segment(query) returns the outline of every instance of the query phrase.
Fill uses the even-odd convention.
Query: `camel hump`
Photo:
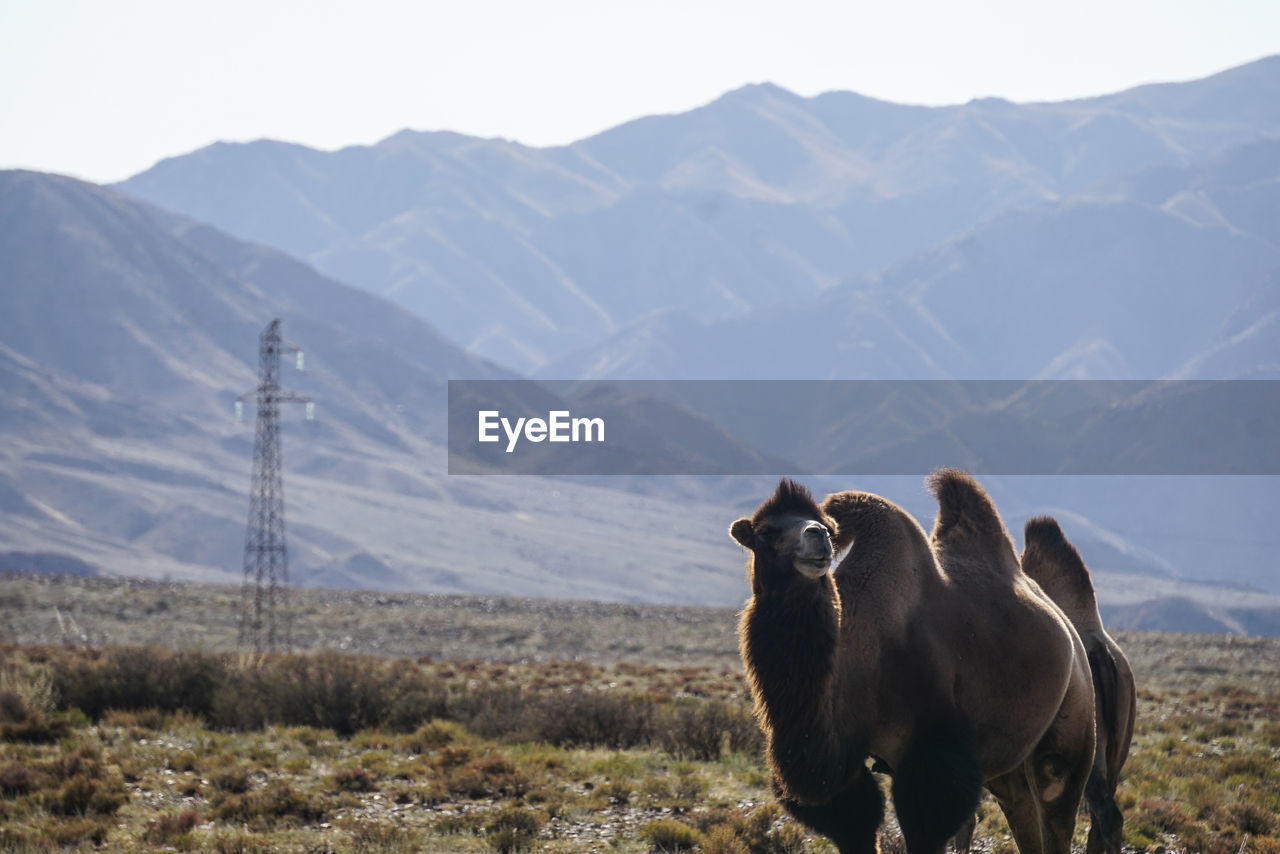
[[[1052,516],[1043,515],[1030,518],[1024,528],[1024,551],[1021,564],[1023,571],[1040,585],[1056,603],[1070,614],[1088,614],[1096,609],[1096,596],[1089,571],[1078,551],[1066,537],[1057,521]]]
[[[935,542],[942,543],[958,538],[975,537],[983,541],[1004,543],[1008,541],[1008,535],[994,504],[982,486],[969,473],[953,468],[941,468],[930,474],[925,483],[938,502],[939,510],[932,537]]]
[[[837,552],[848,546],[855,537],[865,537],[880,532],[887,533],[894,528],[897,522],[908,515],[903,510],[888,500],[873,493],[858,491],[845,491],[827,496],[822,505],[822,511],[834,521],[836,528],[833,538],[833,546]]]

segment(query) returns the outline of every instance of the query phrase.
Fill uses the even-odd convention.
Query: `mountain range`
[[[688,114],[644,118],[570,146],[542,149],[448,133],[402,132],[376,145],[324,152],[272,141],[214,146],[166,161],[112,189],[25,171],[0,175],[0,512],[0,568],[46,568],[237,581],[253,429],[231,418],[233,399],[255,385],[257,332],[274,316],[307,352],[306,372],[285,371],[284,383],[318,400],[315,422],[287,412],[284,443],[292,567],[302,583],[732,605],[745,597],[741,556],[723,529],[770,488],[768,478],[447,476],[446,379],[982,379],[1131,378],[1274,379],[1280,376],[1280,57],[1198,81],[1152,86],[1079,102],[1019,105],[990,99],[942,109],[894,105],[840,92],[805,99],[768,84],[743,88]],[[1174,627],[1191,610],[1222,630],[1269,631],[1280,604],[1272,521],[1280,505],[1273,477],[984,477],[1015,535],[1026,515],[1054,511],[1104,582],[1104,603],[1123,623]],[[616,394],[599,401],[651,431],[670,430],[670,449],[691,459],[780,460],[778,450],[695,399],[665,410]],[[887,406],[849,425],[807,424],[815,453],[859,457],[869,431],[890,437],[906,411]],[[933,509],[917,478],[811,478],[814,489],[875,488],[928,522]]]
[[[868,320],[845,333],[898,320],[882,333],[920,341],[958,300],[986,302],[1048,248],[1051,263],[1035,265],[1040,282],[1021,290],[1028,303],[1068,281],[1103,290],[1214,219],[1222,227],[1148,275],[1154,284],[1173,271],[1180,297],[1203,268],[1180,266],[1185,257],[1238,259],[1227,268],[1232,295],[1263,285],[1258,277],[1274,266],[1276,243],[1254,234],[1277,197],[1274,148],[1260,153],[1263,181],[1230,167],[1198,170],[1202,179],[1229,192],[1194,191],[1196,165],[1280,135],[1280,56],[1199,81],[1139,88],[1112,96],[1065,103],[1020,105],[989,99],[953,107],[923,108],[884,103],[846,92],[803,98],[772,85],[748,86],[690,113],[643,118],[569,146],[542,149],[448,133],[401,132],[373,146],[325,152],[270,141],[217,145],[160,163],[120,185],[129,192],[239,236],[278,247],[342,281],[385,295],[436,323],[469,351],[526,374],[578,378],[581,361],[558,361],[605,341],[654,312],[677,313],[703,324],[739,319],[765,326],[777,310],[818,310],[826,298]],[[833,287],[894,267],[928,292],[924,318],[900,318],[861,282],[830,295]],[[1037,376],[1082,343],[1053,341],[1054,352],[976,354],[960,376]],[[948,355],[927,350],[915,358],[890,352],[858,376],[878,376],[882,367],[939,375]],[[715,349],[695,376],[728,379],[741,351]],[[1090,342],[1117,344],[1122,329],[1101,328]],[[1155,353],[1128,367],[1141,379],[1157,360]],[[1155,199],[1179,174],[1189,190]],[[939,277],[958,261],[971,280]],[[1138,232],[1149,244],[1130,248],[1122,241]],[[812,368],[798,361],[787,368],[810,377]],[[987,291],[968,294],[974,278],[986,282]],[[1091,311],[1093,293],[1086,291],[1079,303]]]
[[[274,316],[285,317],[285,334],[308,352],[306,372],[286,372],[284,384],[319,401],[315,422],[285,411],[283,452],[295,582],[405,590],[447,590],[555,595],[568,587],[584,598],[734,602],[738,595],[737,561],[728,545],[691,535],[702,526],[721,526],[711,506],[674,520],[667,501],[537,478],[450,478],[444,475],[445,382],[448,377],[501,378],[511,374],[464,353],[422,320],[386,301],[330,280],[275,250],[236,241],[212,229],[109,190],[65,178],[24,172],[0,172],[0,277],[6,284],[0,322],[0,386],[4,394],[0,459],[0,569],[63,566],[71,556],[77,570],[237,582],[240,576],[253,427],[234,420],[232,401],[256,386],[257,332]],[[625,578],[644,565],[644,582],[629,590]]]

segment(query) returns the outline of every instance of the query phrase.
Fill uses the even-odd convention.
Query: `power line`
[[[236,402],[237,417],[241,417],[245,398],[256,397],[257,415],[249,509],[245,540],[238,641],[241,648],[251,648],[256,652],[289,648],[291,641],[291,622],[287,599],[289,580],[285,526],[279,415],[279,405],[283,402],[305,402],[308,421],[314,416],[314,405],[310,397],[283,390],[279,387],[280,357],[282,352],[296,353],[298,369],[303,367],[302,349],[282,341],[281,319],[271,321],[259,336],[259,368],[257,389],[240,396]]]

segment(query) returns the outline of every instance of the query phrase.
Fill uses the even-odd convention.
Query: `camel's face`
[[[753,553],[753,573],[755,578],[768,577],[772,583],[785,579],[788,567],[809,579],[821,578],[829,569],[834,555],[832,533],[833,525],[814,501],[808,490],[794,481],[784,478],[773,495],[760,506],[752,517],[739,519],[729,528],[733,539]]]
[[[766,517],[753,523],[742,519],[733,529],[734,538],[758,555],[762,552],[769,552],[780,565],[790,564],[797,572],[809,578],[817,578],[826,573],[830,567],[834,554],[830,529],[822,522],[800,516],[784,515]],[[747,526],[739,527],[745,521]]]

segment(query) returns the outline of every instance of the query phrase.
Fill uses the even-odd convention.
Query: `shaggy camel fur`
[[[1094,753],[1093,693],[1083,646],[1061,611],[1023,575],[1002,524],[981,487],[963,473],[943,470],[929,481],[941,505],[932,545],[914,519],[894,504],[870,493],[846,492],[830,496],[819,509],[806,489],[786,479],[750,518],[736,520],[729,532],[752,553],[748,565],[753,594],[740,619],[740,646],[767,746],[775,792],[786,809],[801,822],[832,839],[842,854],[876,852],[884,800],[866,762],[870,758],[893,774],[893,801],[909,854],[937,854],[975,808],[984,780],[1003,808],[1023,854],[1067,854],[1081,795]],[[853,544],[834,574],[827,571],[835,551]]]
[[[1024,532],[1024,550],[1021,563],[1023,571],[1041,586],[1068,616],[1083,641],[1094,683],[1097,727],[1097,744],[1094,764],[1084,791],[1091,818],[1086,854],[1121,854],[1123,817],[1114,797],[1120,773],[1127,756],[1133,732],[1136,710],[1136,691],[1134,677],[1127,658],[1103,627],[1090,574],[1080,555],[1051,516],[1039,516],[1027,521]]]

